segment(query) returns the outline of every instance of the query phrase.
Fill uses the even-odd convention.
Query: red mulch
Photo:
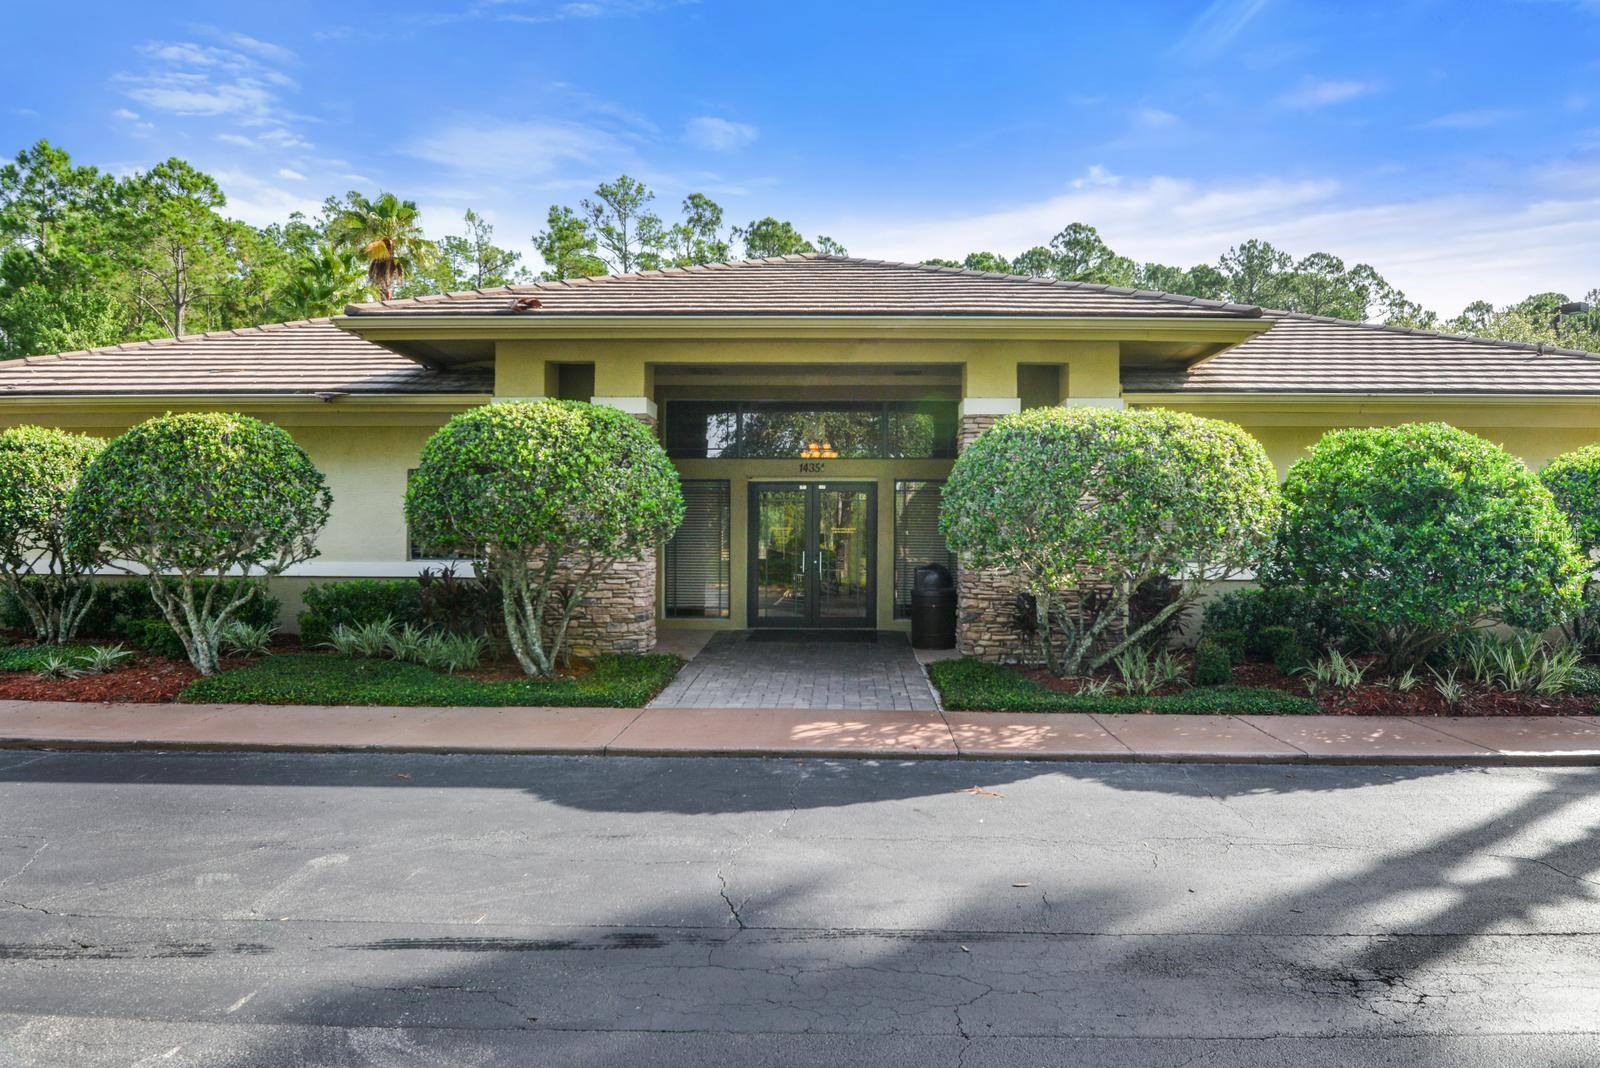
[[[1459,706],[1452,710],[1436,692],[1431,675],[1423,673],[1412,690],[1403,694],[1379,681],[1365,683],[1348,694],[1326,692],[1315,699],[1324,714],[1359,716],[1561,716],[1594,714],[1597,702],[1595,695],[1546,696],[1474,689],[1470,687]],[[1304,696],[1308,693],[1303,679],[1284,675],[1271,664],[1247,663],[1233,669],[1233,685],[1275,689]],[[1077,693],[1079,680],[1056,677],[1044,668],[1023,669],[1021,674],[1053,690],[1065,693]],[[1157,691],[1162,695],[1181,693],[1184,687],[1174,686]]]
[[[68,679],[46,679],[27,671],[0,674],[0,699],[99,702],[170,702],[197,677],[198,673],[188,662],[142,654],[111,672]],[[226,666],[237,666],[230,661]]]

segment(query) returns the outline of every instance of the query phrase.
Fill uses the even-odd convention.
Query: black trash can
[[[956,645],[956,593],[950,571],[940,563],[918,566],[914,573],[911,607],[911,642],[915,649],[950,649]]]

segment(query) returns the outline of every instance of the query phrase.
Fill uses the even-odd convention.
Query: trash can
[[[918,567],[914,572],[911,608],[911,642],[915,649],[946,649],[955,647],[956,611],[956,593],[950,571],[941,564],[926,564]]]

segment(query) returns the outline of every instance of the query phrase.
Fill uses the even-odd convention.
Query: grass
[[[0,673],[13,672],[37,671],[46,660],[55,657],[64,657],[77,661],[89,653],[90,645],[73,643],[64,645],[44,644],[0,647]]]
[[[270,655],[251,665],[194,681],[177,699],[184,702],[219,703],[409,706],[540,706],[641,707],[675,677],[684,662],[670,655],[616,655],[597,658],[590,673],[573,678],[547,679],[484,680],[440,673],[419,665],[391,660],[303,654]]]
[[[1178,694],[1160,696],[1080,695],[1057,692],[1008,668],[971,659],[937,661],[929,665],[929,675],[939,689],[944,706],[951,711],[975,711],[1192,714],[1314,714],[1318,706],[1306,698],[1270,689],[1228,686],[1194,688]]]

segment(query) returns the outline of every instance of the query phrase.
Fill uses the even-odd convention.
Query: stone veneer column
[[[608,571],[575,612],[568,631],[569,650],[574,655],[585,658],[605,653],[647,653],[656,643],[657,556],[653,553],[645,557],[620,561]],[[595,396],[591,402],[618,408],[634,416],[658,433],[657,407],[648,397],[617,397]]]
[[[999,663],[1026,663],[1037,659],[1030,636],[1016,626],[1017,587],[1011,573],[1001,570],[957,567],[957,651],[964,655]],[[1020,398],[968,398],[961,403],[957,450],[962,450],[1003,416],[1020,411]]]

